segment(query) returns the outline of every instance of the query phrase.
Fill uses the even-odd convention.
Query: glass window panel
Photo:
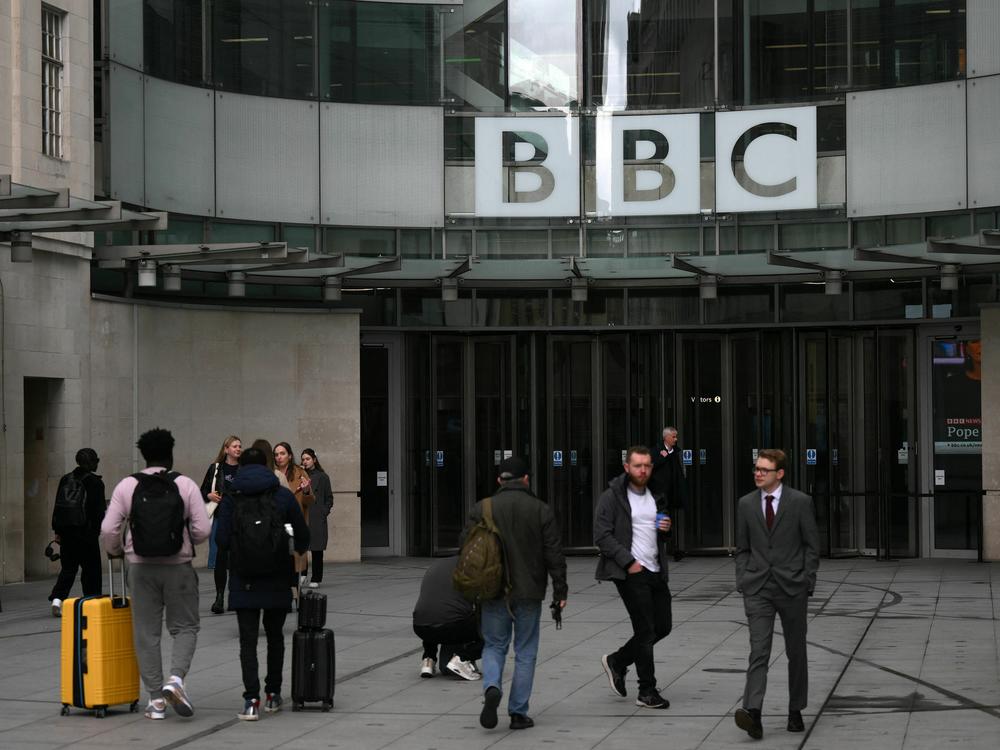
[[[740,226],[738,231],[739,237],[739,253],[756,252],[766,252],[774,249],[774,234],[773,225],[749,225],[747,226]]]
[[[714,0],[689,0],[683,3],[674,3],[634,0],[587,0],[587,53],[586,64],[591,104],[614,110],[639,109],[672,109],[711,105],[714,100]]]
[[[580,253],[580,241],[579,230],[574,229],[570,230],[551,230],[552,258],[561,258],[573,256],[579,257]]]
[[[404,289],[401,296],[400,324],[404,326],[457,326],[468,327],[472,325],[472,301],[468,294],[460,292],[460,299],[446,303],[442,300],[440,291],[429,292],[422,290],[412,290]]]
[[[510,105],[511,110],[525,110],[570,107],[578,104],[577,81],[577,56],[576,31],[577,0],[508,0],[508,18],[510,65],[509,75]]]
[[[281,232],[282,240],[286,242],[289,248],[305,248],[311,252],[315,252],[316,248],[316,231],[314,227],[310,226],[291,226],[287,225],[282,227]]]
[[[695,324],[699,322],[699,294],[697,288],[648,289],[630,289],[628,295],[628,325],[661,325],[665,326]]]
[[[733,20],[737,51],[735,73],[737,97],[745,104],[798,101],[819,98],[832,98],[847,86],[847,0],[736,0]]]
[[[386,256],[390,257],[396,255],[394,230],[374,229],[339,228],[326,228],[324,232],[324,249],[326,253],[358,256],[377,257]]]
[[[984,229],[993,229],[998,227],[997,218],[997,214],[993,212],[977,212],[974,216],[974,231],[977,232]]]
[[[886,241],[887,245],[912,243],[924,241],[922,218],[918,217],[912,217],[910,218],[891,218],[886,221]]]
[[[471,257],[473,253],[472,247],[473,237],[472,231],[458,231],[450,230],[445,233],[446,247],[446,251],[449,258],[456,257]]]
[[[650,229],[628,229],[628,253],[630,257],[654,256],[678,253],[691,254],[696,254],[700,253],[699,240],[699,227],[682,227],[678,228]]]
[[[446,116],[444,120],[444,161],[473,162],[475,157],[475,117]]]
[[[341,306],[361,309],[361,326],[388,326],[395,325],[396,293],[394,289],[375,288],[371,289],[343,289]]]
[[[601,290],[589,289],[587,302],[572,302],[569,292],[557,291],[553,293],[553,325],[561,326],[617,325],[624,324],[624,296],[622,290]]]
[[[587,230],[587,256],[592,257],[623,257],[625,249],[626,230],[621,228],[603,228]]]
[[[853,223],[854,240],[853,244],[859,247],[866,248],[881,246],[885,244],[885,238],[884,225],[882,219],[874,219],[870,220],[860,220]]]
[[[367,103],[438,104],[440,99],[439,78],[440,58],[438,25],[440,14],[436,6],[402,3],[360,2],[338,0],[320,7],[320,85],[323,99]]]
[[[737,246],[737,227],[734,225],[720,225],[716,226],[708,226],[703,228],[704,240],[704,254],[708,255],[715,254],[732,254],[736,252]]]
[[[927,216],[927,237],[963,237],[972,234],[972,224],[969,214],[960,214],[944,216]]]
[[[431,230],[404,229],[400,231],[400,255],[404,258],[421,258],[428,259],[432,257]]]
[[[494,0],[466,0],[465,4],[453,8],[455,12],[443,14],[445,54],[445,85],[446,99],[450,105],[478,111],[504,111],[506,104],[506,2]]]
[[[922,283],[920,279],[898,279],[894,281],[879,280],[875,281],[853,281],[855,320],[882,320],[916,318],[923,317]]]
[[[825,152],[841,152],[846,150],[846,104],[817,107],[817,151],[821,154]]]
[[[813,284],[783,284],[779,287],[781,295],[781,316],[783,322],[810,322],[843,321],[849,319],[849,296],[846,292],[838,295],[826,295],[824,283]],[[848,288],[845,281],[843,289]]]
[[[275,229],[274,225],[259,223],[250,224],[214,222],[210,222],[210,243],[260,242],[270,242],[275,240]]]
[[[727,288],[719,287],[717,300],[707,301],[705,309],[705,319],[707,323],[766,323],[774,321],[774,301],[773,286],[739,286]]]
[[[966,27],[965,0],[899,0],[893,3],[882,0],[852,0],[852,88],[879,88],[944,81],[965,76]]]
[[[311,98],[315,96],[314,57],[315,53],[313,3],[309,0],[289,0],[279,3],[272,0],[217,0],[212,4],[213,42],[213,77],[217,88],[248,94],[292,98]]]
[[[848,226],[846,222],[829,223],[787,224],[779,226],[780,248],[786,250],[821,250],[846,248],[848,243]]]
[[[192,243],[199,244],[205,242],[204,231],[204,221],[197,219],[181,219],[170,217],[167,230],[152,232],[152,244],[185,244]],[[113,237],[115,244],[132,244],[131,233],[116,233]]]
[[[548,324],[548,296],[546,292],[538,292],[523,290],[516,292],[497,292],[490,290],[478,290],[476,296],[476,324],[482,326],[544,326]]]
[[[143,48],[145,68],[150,75],[186,84],[200,84],[202,80],[202,33],[203,29],[202,0],[144,0],[143,15]]]
[[[490,230],[479,230],[476,235],[476,253],[478,257],[486,259],[531,259],[548,258],[548,232],[544,230],[516,231]]]

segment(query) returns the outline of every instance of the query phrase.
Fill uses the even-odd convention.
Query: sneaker
[[[668,700],[662,697],[657,690],[654,689],[647,692],[639,694],[636,700],[636,705],[640,707],[655,709],[664,709],[669,708],[670,704]]]
[[[463,679],[470,681],[481,679],[481,675],[476,671],[472,663],[461,659],[458,655],[454,655],[445,666],[451,673]]]
[[[421,678],[432,678],[435,673],[435,660],[431,658],[423,658],[421,665],[420,674]]]
[[[490,686],[484,693],[484,704],[480,716],[480,723],[483,728],[492,729],[496,727],[498,722],[497,709],[501,700],[501,693],[498,687],[494,686]]]
[[[62,600],[57,598],[51,599],[51,608],[52,616],[57,618],[61,617],[62,604]]]
[[[625,678],[627,670],[618,671],[613,665],[611,660],[612,654],[607,654],[601,657],[602,665],[607,676],[613,693],[621,697],[627,697],[627,692],[625,686]]]
[[[164,699],[151,699],[148,703],[145,712],[145,716],[147,719],[158,720],[164,720],[166,717],[166,703]]]
[[[321,584],[315,581],[310,581],[308,584],[308,588],[313,589],[318,589],[320,585]]]
[[[194,713],[193,707],[185,691],[182,678],[173,674],[162,688],[165,700],[171,705],[178,715],[185,717],[191,717]]]
[[[259,699],[246,699],[244,707],[237,715],[238,719],[246,721],[257,721],[259,718],[259,713],[260,703]]]
[[[267,693],[265,703],[265,712],[270,713],[274,713],[279,712],[282,708],[283,700],[279,693]]]

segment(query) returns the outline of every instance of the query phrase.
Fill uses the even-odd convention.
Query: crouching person
[[[244,687],[244,706],[237,718],[256,722],[260,711],[260,686],[257,651],[259,631],[262,620],[266,638],[265,712],[278,712],[282,705],[281,689],[284,654],[284,623],[291,606],[291,589],[296,574],[290,552],[287,528],[291,529],[294,550],[303,554],[309,547],[309,534],[307,524],[293,494],[281,486],[273,471],[267,468],[267,458],[261,450],[251,447],[239,456],[240,469],[217,511],[217,543],[230,552],[229,609],[237,613],[240,641],[240,657]]]
[[[423,643],[423,652],[420,674],[423,679],[433,677],[436,669],[442,673],[472,681],[482,678],[474,663],[481,657],[483,646],[477,616],[472,604],[454,588],[451,580],[459,557],[450,557],[434,561],[428,568],[422,581],[419,596],[413,612],[413,630]]]
[[[183,683],[195,652],[200,625],[198,577],[191,564],[195,545],[208,539],[211,527],[198,485],[189,478],[172,471],[174,439],[168,430],[154,428],[141,435],[136,445],[148,465],[143,471],[122,479],[115,488],[101,527],[101,539],[108,554],[115,557],[124,554],[129,563],[129,579],[132,602],[134,644],[139,670],[150,697],[144,716],[156,720],[165,718],[168,701],[180,716],[189,717],[195,713]],[[173,641],[169,679],[164,682],[161,649],[161,637],[164,621]]]

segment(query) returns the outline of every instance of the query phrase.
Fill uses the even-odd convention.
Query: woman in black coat
[[[328,544],[328,532],[327,519],[331,511],[333,503],[332,491],[330,478],[323,469],[314,450],[308,447],[301,453],[301,464],[309,474],[314,500],[308,511],[308,524],[310,532],[310,549],[312,561],[310,588],[317,588],[323,579],[324,552]]]

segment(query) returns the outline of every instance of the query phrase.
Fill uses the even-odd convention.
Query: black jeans
[[[60,543],[59,548],[61,569],[48,600],[58,599],[63,600],[68,597],[76,579],[77,571],[81,569],[81,584],[84,596],[100,595],[102,590],[102,566],[101,553],[97,535],[70,534],[60,534]]]
[[[312,582],[321,583],[323,578],[323,556],[324,552],[321,550],[314,550],[310,552],[312,569],[311,580]]]
[[[257,648],[260,624],[262,618],[267,642],[267,672],[265,678],[265,693],[281,693],[284,647],[283,626],[288,613],[286,609],[236,609],[240,641],[240,657],[244,687],[243,699],[260,698],[260,682],[259,678]]]
[[[632,623],[634,634],[618,651],[610,656],[615,669],[622,671],[630,665],[635,664],[640,695],[656,688],[653,646],[671,632],[672,624],[671,594],[668,586],[659,573],[654,573],[643,568],[639,573],[631,574],[623,581],[614,580]]]
[[[423,658],[433,658],[442,669],[456,653],[463,661],[475,661],[482,657],[483,641],[480,635],[477,619],[473,617],[463,621],[446,625],[427,626],[413,625],[414,632],[423,642]],[[437,653],[440,644],[440,655]]]

